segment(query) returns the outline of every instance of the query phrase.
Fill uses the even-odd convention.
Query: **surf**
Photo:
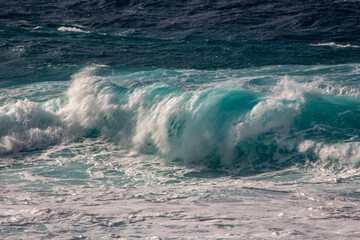
[[[326,165],[326,162],[337,162],[338,169],[349,168],[357,168],[359,164],[358,150],[360,126],[356,120],[359,116],[357,88],[352,83],[342,86],[335,86],[333,81],[319,79],[317,75],[319,68],[307,67],[291,67],[304,72],[300,76],[278,75],[287,66],[241,70],[213,71],[153,69],[131,72],[121,72],[117,75],[108,75],[106,66],[89,66],[73,75],[71,82],[67,83],[68,87],[62,87],[56,97],[50,95],[46,101],[38,102],[27,99],[8,101],[1,107],[0,116],[3,122],[0,133],[1,141],[1,154],[37,149],[87,139],[99,139],[140,154],[155,154],[168,161],[177,160],[187,164],[198,164],[213,168],[283,169],[308,162]],[[307,76],[311,71],[315,74],[315,78]],[[338,154],[332,154],[335,150],[339,149]]]

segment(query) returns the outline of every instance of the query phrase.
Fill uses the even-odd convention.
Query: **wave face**
[[[0,116],[2,123],[0,153],[5,154],[13,152],[36,149],[66,142],[78,141],[85,138],[105,140],[121,147],[143,154],[154,154],[170,160],[180,160],[188,164],[200,164],[213,168],[223,167],[230,168],[238,167],[256,170],[279,170],[295,165],[303,165],[307,163],[318,164],[339,170],[359,167],[360,127],[358,120],[360,116],[358,78],[358,65],[339,65],[337,66],[278,66],[237,70],[202,71],[196,70],[140,69],[135,71],[127,68],[95,67],[88,67],[75,74],[69,87],[65,81],[60,88],[58,83],[44,91],[40,103],[33,91],[23,91],[25,99],[8,99],[10,95],[15,96],[16,88],[4,95],[3,99],[6,103],[1,107]]]

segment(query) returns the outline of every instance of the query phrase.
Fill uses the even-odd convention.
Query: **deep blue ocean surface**
[[[0,0],[0,238],[17,239],[138,239],[359,239],[360,197],[360,1],[305,1],[278,0],[274,1],[140,1],[90,0],[14,1]]]

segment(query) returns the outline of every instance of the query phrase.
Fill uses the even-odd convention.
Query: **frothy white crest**
[[[326,43],[312,44],[309,45],[313,46],[326,46],[340,48],[360,48],[360,46],[347,44],[345,45],[334,43],[335,42],[331,42],[330,43]]]
[[[321,165],[321,167],[326,167],[327,169],[332,168],[336,169],[340,169],[338,165],[346,168],[341,170],[347,170],[360,167],[360,142],[348,142],[330,143],[316,142],[309,140],[307,140],[300,143],[298,147],[299,152],[305,152],[315,154],[320,161],[317,162],[317,165]]]
[[[237,137],[237,141],[241,141],[249,137],[254,137],[261,133],[280,127],[287,128],[292,124],[293,120],[300,112],[300,106],[304,101],[303,94],[305,90],[303,85],[291,80],[286,76],[278,82],[277,85],[272,88],[272,94],[268,95],[268,97],[256,104],[246,116],[245,120],[242,120],[236,127]]]
[[[317,143],[311,140],[307,140],[300,142],[298,145],[298,151],[301,152],[305,152],[309,150],[309,149],[313,149],[315,146],[316,144]]]
[[[275,99],[298,100],[302,102],[304,101],[304,93],[317,93],[321,91],[316,87],[319,83],[315,81],[308,83],[303,83],[297,82],[293,79],[292,79],[287,76],[285,76],[277,82],[277,84],[273,87],[270,90],[274,99]]]
[[[85,33],[90,33],[90,31],[86,31],[75,27],[69,27],[61,26],[63,27],[59,27],[58,30],[58,31],[65,32],[70,32]]]
[[[132,34],[135,33],[135,29],[130,29],[126,30],[116,34],[118,36],[127,36]]]
[[[0,120],[1,124],[0,129],[0,154],[19,151],[24,149],[31,150],[44,147],[57,142],[62,141],[66,134],[64,130],[64,124],[61,118],[54,113],[43,108],[38,104],[31,102],[28,99],[14,103],[8,103],[0,108]]]
[[[308,82],[298,82],[286,76],[279,81],[278,81],[276,85],[270,89],[271,93],[276,97],[283,99],[291,99],[295,100],[296,99],[304,101],[304,93],[318,94],[323,95],[346,96],[355,97],[359,97],[360,90],[358,87],[350,86],[340,86],[337,82],[333,81],[325,81],[324,78],[313,79],[312,81]]]
[[[93,74],[97,67],[96,66],[86,68],[73,76],[73,81],[66,94],[68,102],[59,112],[65,119],[74,132],[75,131],[79,130],[80,132],[85,129],[96,129],[100,132],[102,136],[112,139],[116,139],[125,143],[126,143],[130,134],[126,131],[131,131],[131,127],[127,126],[131,124],[131,114],[128,110],[124,110],[122,105],[115,99],[116,95],[111,90],[113,86],[106,81],[105,78],[100,77]]]
[[[295,116],[299,115],[299,105],[297,102],[289,103],[283,102],[279,100],[275,99],[268,99],[257,104],[246,117],[245,121],[242,121],[237,127],[239,135],[238,137],[238,141],[242,140],[249,137],[254,137],[262,133],[279,127],[283,127],[287,128],[292,122]]]
[[[73,76],[73,80],[71,85],[65,94],[68,98],[68,104],[60,112],[65,115],[67,121],[71,122],[75,121],[81,123],[82,126],[87,127],[93,127],[97,123],[103,118],[102,110],[107,110],[103,108],[109,108],[112,106],[108,106],[109,96],[106,94],[102,95],[101,93],[97,92],[102,79],[103,78],[97,77],[92,75],[93,71],[97,68],[93,67],[88,67]]]
[[[141,105],[145,97],[146,93],[149,89],[148,88],[139,91],[133,94],[130,100],[131,104],[134,108],[134,101],[137,101],[137,110],[133,108],[134,111],[137,111],[137,120],[135,134],[133,138],[133,142],[135,146],[139,146],[144,143],[144,139],[145,141],[148,136],[152,140],[160,152],[164,153],[168,153],[172,147],[169,145],[168,132],[168,126],[169,118],[173,115],[180,115],[184,107],[186,108],[186,101],[183,100],[183,96],[174,96],[170,95],[161,100],[148,109]]]
[[[324,90],[326,94],[340,96],[347,96],[360,98],[360,88],[344,86],[341,86],[334,84],[333,85],[327,86]]]

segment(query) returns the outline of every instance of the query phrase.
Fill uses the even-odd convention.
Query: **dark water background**
[[[299,64],[303,65],[356,63],[360,61],[360,48],[344,47],[313,46],[310,44],[329,43],[333,42],[342,45],[360,45],[360,3],[355,1],[216,1],[38,1],[11,1],[1,0],[0,5],[0,59],[1,81],[40,81],[50,73],[53,80],[66,78],[70,73],[63,70],[74,65],[78,66],[94,63],[115,66],[146,66],[166,68],[221,69],[235,69],[270,65]],[[85,32],[61,32],[56,29],[63,27],[75,27]],[[21,53],[15,54],[10,50],[19,46],[24,49]]]

